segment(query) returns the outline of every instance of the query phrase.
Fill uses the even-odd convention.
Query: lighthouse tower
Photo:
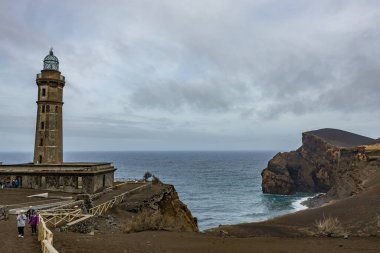
[[[35,135],[35,142],[33,163],[14,164],[4,165],[0,164],[0,181],[9,180],[17,180],[20,188],[29,188],[68,192],[73,193],[87,193],[92,194],[101,191],[114,185],[114,173],[116,169],[111,163],[77,162],[63,163],[63,156],[62,112],[63,100],[63,89],[65,85],[65,78],[59,71],[59,61],[51,49],[49,53],[43,60],[43,68],[36,78],[36,83],[38,88],[36,130]]]
[[[43,69],[41,73],[37,74],[36,83],[38,87],[37,114],[35,139],[34,158],[34,164],[63,164],[63,145],[62,122],[63,90],[64,85],[65,87],[65,78],[59,71],[59,60],[53,53],[51,48],[49,54],[43,59]]]

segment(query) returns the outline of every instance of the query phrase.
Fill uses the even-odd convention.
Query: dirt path
[[[123,184],[123,185],[116,188],[106,193],[99,198],[93,201],[93,205],[95,206],[105,202],[112,199],[114,197],[128,191],[144,185],[144,183],[126,183],[128,184]]]
[[[37,236],[32,236],[30,227],[28,226],[25,227],[25,234],[24,238],[19,238],[18,235],[16,221],[16,215],[10,215],[8,221],[0,221],[0,236],[1,240],[0,247],[0,252],[9,253],[40,253],[40,245],[37,240]]]
[[[30,189],[14,188],[7,188],[3,189],[0,189],[0,205],[6,205],[10,207],[8,208],[26,207],[30,206],[43,204],[60,201],[60,197],[72,197],[75,195],[70,193],[56,192],[47,191]],[[48,193],[50,198],[36,198],[38,197],[31,198],[26,197],[28,196],[38,194],[42,193]]]
[[[16,215],[9,215],[9,219],[5,221],[0,221],[0,252],[3,253],[40,253],[40,245],[37,240],[37,236],[32,236],[30,226],[25,226],[25,234],[24,238],[19,238],[18,235],[16,221]],[[60,196],[67,197],[72,196],[74,194],[58,192],[52,192],[41,190],[13,188],[8,188],[4,189],[0,189],[0,205],[8,205],[10,209],[21,207],[26,210],[31,206],[36,206],[59,201],[64,201],[59,199]],[[26,196],[42,193],[49,192],[49,199],[33,198],[29,198]]]

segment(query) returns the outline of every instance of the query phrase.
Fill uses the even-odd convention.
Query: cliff
[[[123,201],[116,204],[105,213],[93,217],[71,225],[61,227],[60,231],[68,231],[78,233],[106,234],[109,232],[122,234],[135,232],[159,230],[181,232],[179,231],[194,232],[198,232],[197,219],[193,217],[189,209],[181,202],[173,185],[164,184],[156,178],[153,182],[140,185],[141,183],[136,186],[126,194],[126,189],[130,188],[134,184],[120,184],[121,186],[104,192],[95,194],[91,196],[87,194],[77,196],[77,199],[84,200],[83,208],[88,209],[101,204],[106,203],[123,192]],[[73,204],[79,205],[77,201]]]
[[[377,152],[376,148],[366,150],[365,145],[371,145],[377,142],[377,140],[340,130],[334,129],[323,129],[319,130],[302,133],[302,146],[295,151],[276,154],[268,163],[268,166],[262,171],[262,189],[264,193],[279,194],[293,194],[297,192],[327,192],[327,198],[341,198],[355,194],[363,188],[363,183],[371,172],[374,166],[378,166]]]
[[[193,217],[186,205],[181,202],[174,187],[175,186],[159,183],[151,186],[152,188],[135,196],[131,196],[127,201],[119,206],[114,214],[119,221],[118,222],[121,226],[121,228],[124,233],[137,232],[149,230],[182,231],[198,231],[197,219]]]

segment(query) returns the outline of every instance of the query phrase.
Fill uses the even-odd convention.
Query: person
[[[18,233],[20,234],[17,236],[23,238],[24,236],[24,229],[27,217],[26,219],[26,217],[23,211],[20,211],[16,219],[17,221]]]
[[[32,233],[32,235],[36,235],[37,233],[37,226],[39,222],[39,218],[35,210],[32,210],[32,213],[29,219],[29,223],[31,227]]]
[[[33,211],[32,206],[29,206],[29,208],[26,213],[27,220],[28,218],[29,220],[32,213],[32,209]]]

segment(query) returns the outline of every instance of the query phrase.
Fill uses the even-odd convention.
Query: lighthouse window
[[[45,105],[42,105],[42,113],[45,113]]]
[[[46,105],[46,112],[50,112],[50,106],[48,105]]]
[[[40,146],[43,146],[43,139],[41,137],[40,142]]]
[[[45,123],[43,122],[41,122],[41,130],[44,130],[45,126]]]
[[[44,87],[42,90],[42,96],[46,96],[46,89]]]

